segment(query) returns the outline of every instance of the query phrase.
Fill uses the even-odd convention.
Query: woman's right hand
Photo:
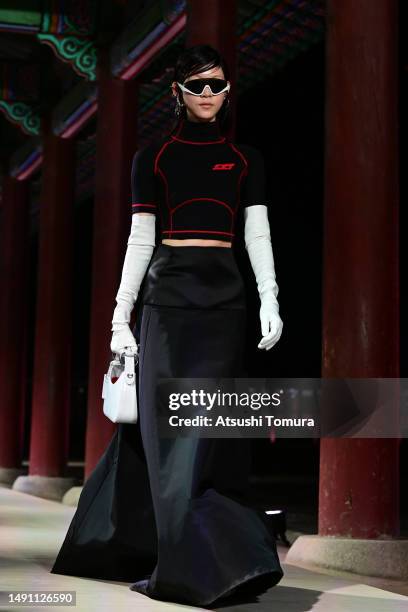
[[[136,354],[137,354],[138,350],[136,340],[128,324],[123,324],[120,329],[113,331],[112,336],[110,347],[112,352],[120,356],[126,349]]]

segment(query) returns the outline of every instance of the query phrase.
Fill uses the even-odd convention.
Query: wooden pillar
[[[75,176],[75,141],[55,136],[52,131],[50,117],[46,116],[42,122],[43,142],[43,160],[40,213],[38,276],[38,294],[37,298],[32,413],[29,465],[29,475],[56,477],[63,476],[67,459],[71,372],[70,365],[71,356],[72,274],[72,228]]]
[[[131,161],[136,150],[137,122],[137,81],[124,81],[112,77],[110,72],[108,50],[100,48],[98,62],[98,117],[96,143],[96,162],[91,308],[89,381],[88,392],[88,415],[86,439],[85,478],[90,474],[102,454],[114,431],[115,426],[103,415],[101,394],[103,378],[111,358],[110,343],[112,335],[111,325],[115,304],[115,297],[119,287],[122,269],[131,222],[130,198],[131,190]]]
[[[327,5],[326,118],[326,158],[324,228],[323,327],[323,377],[399,377],[399,355],[398,178],[397,45],[398,31],[397,0],[360,0],[329,0]],[[336,535],[357,538],[374,538],[399,535],[399,478],[398,439],[321,439],[320,472],[319,535]]]
[[[29,238],[29,190],[27,181],[19,181],[7,175],[3,179],[2,200],[2,217],[0,247],[0,276],[2,283],[2,290],[0,296],[0,480],[11,483],[20,470],[22,455],[22,438],[23,404],[25,397],[25,335],[27,315],[27,300],[26,291]]]

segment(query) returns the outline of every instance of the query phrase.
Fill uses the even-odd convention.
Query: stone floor
[[[0,605],[0,610],[21,610],[72,609],[89,612],[106,610],[151,612],[199,609],[194,607],[156,601],[129,590],[127,583],[111,582],[64,576],[48,573],[73,514],[74,508],[14,491],[5,486],[0,486],[0,591],[24,589],[33,590],[71,590],[76,592],[76,606],[35,606]],[[241,612],[306,612],[311,610],[326,612],[408,612],[408,584],[399,583],[308,567],[293,566],[285,563],[287,548],[279,546],[279,554],[286,575],[279,584],[255,600],[240,602],[231,602],[212,609]],[[288,538],[292,543],[298,532],[287,531]]]

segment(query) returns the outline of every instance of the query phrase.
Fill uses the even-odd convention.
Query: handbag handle
[[[123,353],[124,359],[124,366],[122,374],[127,385],[135,385],[135,366],[137,362],[134,358],[139,356],[132,353]],[[111,380],[112,376],[112,371],[115,366],[118,367],[119,365],[122,369],[123,365],[121,360],[115,358],[110,362],[106,376],[106,379]]]
[[[128,357],[133,357],[135,361],[135,366],[139,361],[139,346],[141,345],[136,345],[137,347],[137,352],[135,353],[132,351],[126,352],[126,346],[124,349],[121,353],[120,356],[116,353],[112,352],[112,361],[116,361],[118,366],[120,364],[124,366],[124,359],[125,355],[130,356]]]
[[[125,366],[124,369],[123,376],[125,376],[125,380],[126,384],[131,385],[135,385],[135,362],[134,355],[124,353]]]
[[[113,368],[116,366],[121,366],[121,361],[116,358],[114,358],[110,363],[108,369],[108,371],[106,375],[109,379],[111,379],[112,373]]]

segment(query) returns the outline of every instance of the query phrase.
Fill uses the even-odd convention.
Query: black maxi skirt
[[[208,606],[233,590],[254,594],[278,583],[283,575],[272,530],[266,522],[264,512],[256,509],[248,502],[249,440],[241,438],[162,437],[159,432],[155,396],[158,378],[193,378],[236,377],[242,375],[246,317],[246,305],[244,284],[232,248],[191,246],[177,247],[160,244],[153,255],[145,278],[135,335],[140,346],[138,391],[139,417],[137,424],[119,424],[107,448],[83,487],[76,510],[51,572],[54,573],[130,582],[148,578],[147,593],[153,599],[203,606]]]

